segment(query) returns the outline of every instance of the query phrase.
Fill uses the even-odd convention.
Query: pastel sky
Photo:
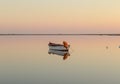
[[[0,33],[120,33],[120,0],[0,0]]]

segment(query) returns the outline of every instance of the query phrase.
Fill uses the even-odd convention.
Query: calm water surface
[[[120,37],[104,36],[1,36],[0,39],[0,84],[120,84],[120,47],[119,49],[120,43]],[[64,40],[69,42],[71,46],[69,51],[70,55],[66,60],[63,60],[63,56],[58,55],[54,54],[48,54],[49,50],[48,45],[49,41],[58,43],[62,43],[63,39]]]

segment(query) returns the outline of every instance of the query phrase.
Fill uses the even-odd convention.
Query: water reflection
[[[53,54],[54,56],[54,54],[59,56],[63,56],[63,60],[66,60],[70,55],[69,51],[65,51],[55,50],[49,49],[48,54]]]

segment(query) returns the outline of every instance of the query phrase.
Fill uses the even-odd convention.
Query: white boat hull
[[[69,50],[70,46],[67,48],[66,48],[63,46],[49,46],[49,49],[54,50],[59,50],[64,51],[65,50]]]

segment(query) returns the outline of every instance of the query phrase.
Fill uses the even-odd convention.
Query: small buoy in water
[[[108,46],[106,46],[106,49],[108,49]]]
[[[119,47],[120,49],[120,46]]]

